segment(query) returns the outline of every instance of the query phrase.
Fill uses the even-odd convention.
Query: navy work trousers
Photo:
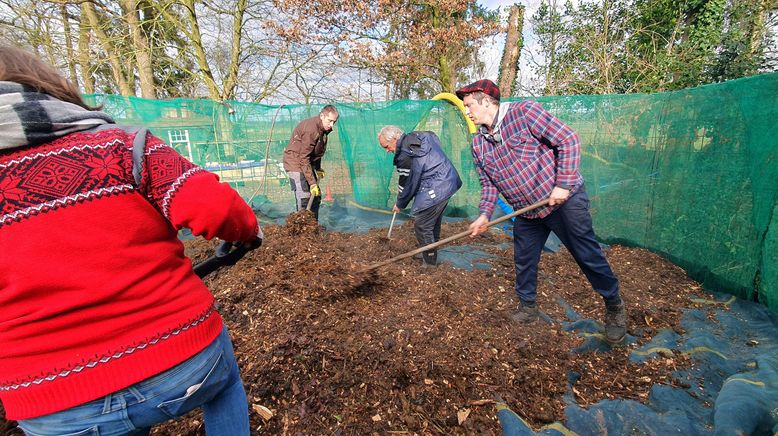
[[[543,247],[551,230],[555,233],[571,254],[593,287],[605,300],[606,305],[618,304],[620,300],[619,291],[619,283],[611,269],[595,236],[589,211],[589,199],[582,185],[580,190],[573,194],[560,206],[546,217],[537,219],[517,217],[514,223],[514,255],[516,275],[516,292],[523,305],[535,305],[536,296],[538,265]]]
[[[444,212],[448,204],[448,200],[442,202],[416,213],[414,219],[414,230],[417,241],[420,247],[431,244],[438,241],[440,237],[442,218]],[[424,263],[431,265],[437,265],[437,249],[424,251],[422,255]]]

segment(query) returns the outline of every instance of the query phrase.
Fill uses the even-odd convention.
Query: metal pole
[[[388,232],[387,239],[391,239],[391,235],[393,227],[397,213],[397,211],[396,210],[393,214],[390,226]]]

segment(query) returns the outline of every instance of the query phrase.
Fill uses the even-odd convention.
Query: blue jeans
[[[128,435],[147,435],[152,426],[182,415],[198,407],[203,407],[206,435],[249,435],[248,403],[226,326],[220,335],[204,350],[169,370],[99,399],[75,407],[51,414],[17,422],[27,435],[37,436]]]
[[[537,273],[542,249],[551,231],[555,233],[571,254],[592,286],[603,298],[607,305],[620,303],[619,283],[595,238],[589,207],[589,199],[582,185],[579,191],[573,194],[560,206],[546,217],[539,219],[532,219],[517,217],[514,223],[514,256],[516,272],[516,292],[523,305],[534,305],[536,301]]]

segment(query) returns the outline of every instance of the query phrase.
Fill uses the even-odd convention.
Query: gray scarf
[[[71,103],[61,101],[55,98],[14,82],[0,81],[0,151],[45,143],[74,132],[91,129],[103,124],[114,123],[113,119],[102,111],[90,111]]]

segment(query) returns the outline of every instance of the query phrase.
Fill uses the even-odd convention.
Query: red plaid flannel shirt
[[[482,188],[479,211],[490,218],[499,194],[516,210],[549,197],[554,187],[558,186],[574,192],[582,186],[583,179],[579,171],[580,151],[579,137],[573,130],[547,111],[537,102],[526,100],[511,104],[499,125],[499,135],[493,135],[483,125],[473,139],[472,154]],[[553,211],[554,207],[545,206],[522,215],[527,218],[543,218]]]

